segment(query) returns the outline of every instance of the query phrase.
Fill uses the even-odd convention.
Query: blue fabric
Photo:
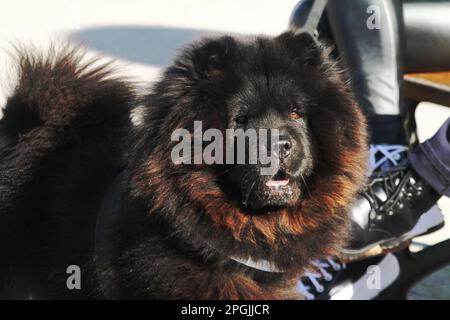
[[[432,187],[441,195],[450,196],[450,117],[441,127],[433,137],[421,144],[407,155],[414,170]]]

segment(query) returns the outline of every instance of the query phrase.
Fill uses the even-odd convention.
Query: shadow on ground
[[[97,28],[83,29],[71,34],[70,38],[76,42],[80,43],[89,48],[123,59],[133,62],[161,67],[167,66],[176,54],[177,50],[194,40],[198,39],[202,36],[214,36],[223,35],[224,33],[209,30],[182,28],[176,28],[157,26],[106,26]]]

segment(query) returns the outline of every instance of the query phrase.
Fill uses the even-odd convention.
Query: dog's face
[[[346,208],[359,190],[364,178],[367,149],[365,121],[349,90],[346,80],[335,64],[309,35],[285,33],[275,39],[259,38],[252,41],[242,42],[230,37],[206,40],[186,49],[166,72],[147,100],[148,109],[135,146],[137,167],[132,186],[136,193],[148,198],[152,212],[160,212],[188,241],[240,256],[272,256],[279,266],[301,265],[305,250],[311,259],[332,253],[329,249],[343,240],[346,223]],[[242,163],[182,164],[170,161],[175,142],[169,139],[173,131],[183,127],[195,137],[194,121],[202,121],[202,130],[217,129],[226,137],[227,129],[247,131],[265,129],[266,142],[246,140],[242,146],[245,155]],[[275,170],[263,173],[261,169],[270,166],[261,161],[251,162],[251,145],[267,155],[275,155]],[[230,159],[236,160],[239,144],[235,144]],[[232,152],[224,150],[225,157]]]
[[[233,163],[216,166],[222,188],[229,197],[237,199],[247,213],[256,214],[264,214],[285,207],[295,207],[306,190],[317,161],[316,148],[315,144],[319,142],[311,129],[310,118],[315,109],[335,107],[321,104],[317,98],[324,80],[317,76],[321,61],[320,49],[311,37],[306,34],[295,36],[285,34],[272,41],[260,39],[249,45],[238,44],[233,38],[227,37],[206,42],[194,51],[193,57],[199,77],[200,103],[204,110],[200,114],[203,121],[223,128],[263,134],[260,129],[267,129],[267,139],[263,143],[260,138],[253,142],[248,137],[243,145],[239,145],[235,139]],[[272,156],[272,169],[265,173],[260,169],[269,167],[267,163],[262,164],[258,156],[260,150]],[[251,147],[255,147],[257,162],[250,162]],[[244,162],[238,162],[236,155],[240,152],[245,153]]]
[[[310,109],[316,107],[313,94],[305,83],[304,73],[310,67],[305,65],[303,70],[291,70],[292,58],[283,56],[282,43],[278,44],[281,48],[270,46],[262,42],[249,53],[244,55],[234,64],[233,74],[224,76],[234,78],[233,82],[239,84],[231,88],[224,106],[227,111],[227,120],[228,128],[241,129],[245,132],[265,133],[261,129],[267,130],[267,138],[263,143],[260,138],[256,142],[246,139],[246,144],[242,146],[236,144],[235,148],[245,148],[245,163],[236,163],[219,167],[218,172],[223,175],[223,184],[225,192],[238,199],[246,212],[253,214],[264,214],[283,207],[295,206],[306,189],[308,181],[316,165],[316,151],[314,145],[314,135],[311,131],[308,118]],[[252,146],[272,156],[270,164],[258,162],[250,163],[249,154]],[[264,171],[269,165],[273,166],[272,170]],[[236,150],[236,154],[243,150]]]
[[[267,148],[269,155],[273,156],[272,160],[273,170],[263,173],[262,169],[269,166],[260,163],[248,163],[248,156],[245,164],[235,164],[221,168],[218,173],[224,173],[225,190],[238,191],[233,194],[238,197],[243,207],[249,212],[262,214],[287,206],[295,206],[307,187],[307,182],[316,164],[315,161],[316,157],[313,143],[314,139],[308,127],[307,107],[300,96],[301,92],[298,86],[286,79],[269,79],[275,82],[271,89],[264,83],[266,79],[258,78],[259,82],[249,82],[244,90],[249,94],[247,102],[244,98],[232,99],[229,108],[232,119],[230,119],[233,128],[254,129],[256,133],[261,129],[268,129],[268,134],[274,134],[267,138],[265,146],[260,140],[256,144],[258,150],[262,146],[264,152]],[[247,143],[244,147],[250,147],[251,143]],[[276,139],[273,143],[271,137]]]

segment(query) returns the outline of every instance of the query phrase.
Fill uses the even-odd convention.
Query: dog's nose
[[[289,136],[285,134],[281,134],[279,137],[278,142],[280,157],[281,159],[285,159],[288,158],[291,152],[292,148],[292,141],[289,137]]]

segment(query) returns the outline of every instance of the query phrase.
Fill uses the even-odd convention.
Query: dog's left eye
[[[241,126],[247,125],[248,121],[248,117],[245,115],[240,115],[242,116],[238,116],[235,120],[235,122],[239,125],[243,125]]]
[[[294,108],[289,115],[289,119],[294,120],[298,120],[304,117],[304,113],[300,111],[295,108]]]

